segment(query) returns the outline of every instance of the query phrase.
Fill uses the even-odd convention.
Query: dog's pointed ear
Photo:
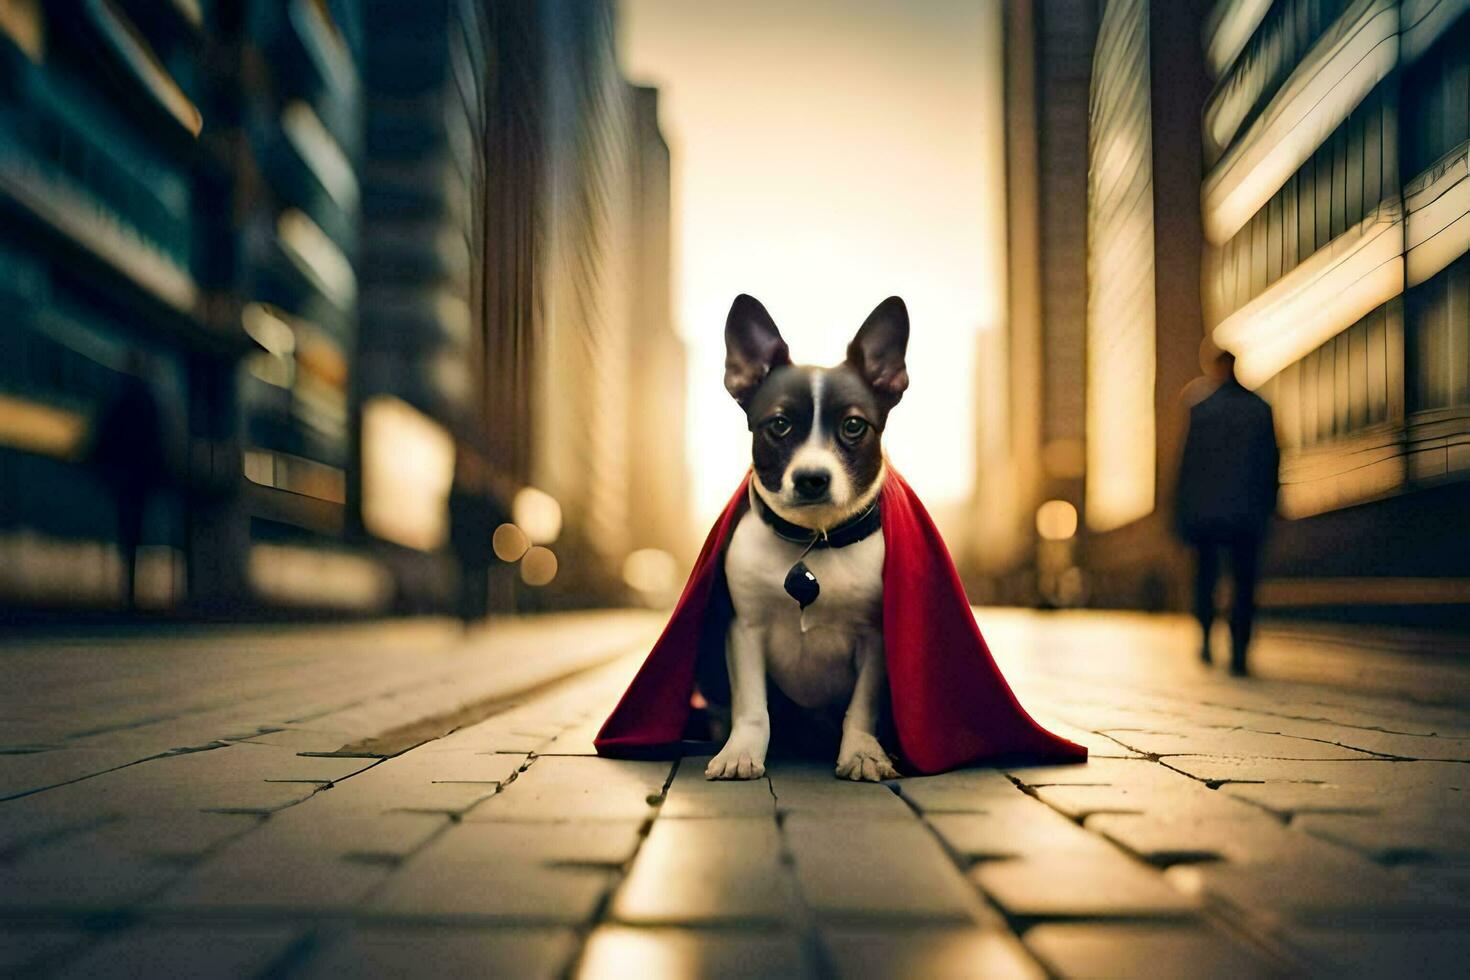
[[[756,299],[746,294],[736,296],[728,315],[725,330],[726,355],[724,383],[728,391],[743,407],[747,407],[750,399],[773,368],[790,363],[789,350],[766,308]]]
[[[905,356],[909,333],[909,318],[903,299],[891,295],[878,305],[868,317],[848,346],[847,363],[857,370],[873,390],[884,412],[897,405],[908,385]]]

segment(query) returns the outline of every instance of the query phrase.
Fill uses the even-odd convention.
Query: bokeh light
[[[550,549],[535,545],[527,551],[521,560],[520,571],[522,581],[531,586],[545,586],[555,579],[558,569],[558,562],[556,556]]]
[[[670,592],[678,585],[678,563],[670,553],[659,549],[648,548],[633,551],[624,560],[622,574],[625,584],[636,591],[654,596]]]
[[[531,546],[526,534],[514,524],[505,523],[497,527],[492,536],[492,548],[496,556],[504,562],[512,563],[521,559]]]
[[[454,471],[454,440],[444,428],[405,402],[390,396],[376,396],[364,405],[362,418],[363,522],[370,532],[385,539],[419,550],[431,550],[443,544],[448,535],[447,502]]]
[[[1078,525],[1078,515],[1075,506],[1065,500],[1049,500],[1040,505],[1036,514],[1036,526],[1038,534],[1045,540],[1054,541],[1067,540],[1075,535]]]
[[[523,530],[533,544],[552,544],[560,534],[562,526],[562,513],[560,505],[553,496],[533,487],[525,487],[517,492],[512,505],[514,523]]]

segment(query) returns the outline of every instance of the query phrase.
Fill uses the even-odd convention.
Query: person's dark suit
[[[498,525],[509,520],[510,516],[489,490],[467,485],[458,475],[448,501],[450,524],[450,546],[456,557],[460,572],[457,612],[466,629],[488,616],[490,573],[493,562],[493,534]]]
[[[1213,595],[1222,551],[1229,553],[1235,585],[1235,601],[1231,616],[1232,668],[1244,672],[1254,615],[1254,597],[1261,547],[1277,502],[1279,457],[1271,408],[1265,400],[1244,388],[1232,377],[1191,409],[1177,488],[1176,518],[1179,534],[1195,548],[1199,557],[1194,609],[1204,631],[1204,653],[1208,659],[1208,637],[1214,614]]]

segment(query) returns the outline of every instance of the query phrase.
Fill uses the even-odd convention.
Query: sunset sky
[[[1004,314],[1004,165],[1000,0],[624,0],[620,7],[621,57],[629,78],[661,88],[661,122],[674,159],[675,314],[690,351],[688,444],[697,518],[705,522],[722,504],[749,460],[743,416],[722,388],[724,318],[734,294],[749,292],[767,304],[798,362],[835,364],[866,314],[889,293],[904,296],[913,321],[908,363],[913,386],[893,416],[885,442],[891,457],[932,505],[948,511],[969,498],[974,476],[975,334],[997,325]]]

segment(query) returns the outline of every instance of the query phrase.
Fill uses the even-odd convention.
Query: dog
[[[763,776],[771,734],[767,681],[803,710],[841,721],[835,775],[848,780],[877,781],[899,775],[878,736],[888,698],[882,626],[882,577],[885,549],[877,501],[888,470],[881,439],[889,414],[909,384],[905,363],[910,320],[904,302],[895,295],[878,304],[851,340],[845,362],[831,369],[796,365],[771,316],[760,302],[743,293],[733,302],[726,324],[725,387],[744,411],[752,438],[751,506],[733,532],[723,562],[734,613],[725,642],[732,708],[728,739],[706,768],[707,779],[751,779]]]

